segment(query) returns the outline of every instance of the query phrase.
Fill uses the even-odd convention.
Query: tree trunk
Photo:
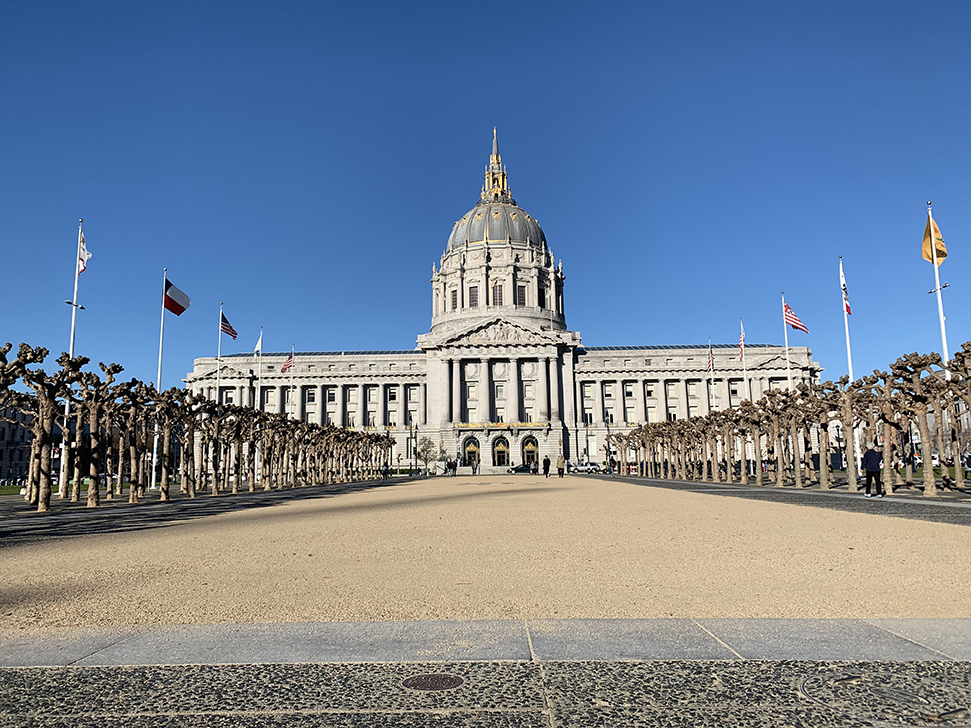
[[[171,472],[171,440],[172,430],[171,425],[166,422],[163,426],[162,433],[161,473],[160,484],[160,501],[169,501],[169,483]]]
[[[854,418],[852,410],[852,401],[850,393],[844,393],[841,404],[841,416],[843,432],[845,437],[846,445],[846,469],[848,481],[848,492],[858,492],[856,466],[856,456],[854,434]]]
[[[933,469],[931,452],[932,442],[927,419],[927,406],[919,402],[916,406],[916,418],[921,437],[921,442],[923,462],[923,483],[924,489],[923,493],[925,497],[937,497],[936,481]]]
[[[752,428],[754,459],[754,484],[757,486],[763,486],[762,459],[763,461],[761,442],[762,433],[758,425]]]
[[[950,450],[955,470],[955,487],[962,490],[964,486],[964,469],[962,451],[960,446],[959,429],[961,425],[956,412],[953,398],[950,398],[947,404],[947,410],[951,425],[949,429],[950,438],[949,439],[951,447]]]
[[[100,507],[100,482],[101,460],[100,435],[100,409],[93,401],[87,408],[88,415],[89,462],[89,484],[87,494],[87,508]]]
[[[51,490],[51,476],[50,467],[54,417],[54,402],[45,397],[38,397],[38,416],[40,419],[39,470],[37,512],[46,512],[50,510]]]
[[[819,472],[819,489],[826,490],[830,488],[830,450],[828,428],[828,422],[822,422],[820,425],[820,441]]]
[[[798,425],[794,420],[790,424],[790,435],[792,451],[791,456],[791,460],[794,474],[795,488],[803,488],[802,465],[802,459],[800,455],[799,448],[800,442]]]

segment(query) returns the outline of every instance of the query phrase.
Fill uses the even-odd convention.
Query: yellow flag
[[[923,258],[928,261],[933,262],[934,251],[932,251],[931,244],[932,236],[935,243],[938,267],[947,256],[947,252],[942,235],[936,223],[929,214],[923,238],[923,245],[922,250]]]

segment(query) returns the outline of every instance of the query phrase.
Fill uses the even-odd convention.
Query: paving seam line
[[[85,660],[106,650],[121,644],[134,638],[148,634],[150,630],[143,629],[119,638],[103,646],[64,665],[64,667],[94,667],[98,665],[87,666],[89,665],[77,665],[81,660]]]
[[[542,696],[544,708],[543,712],[548,719],[550,728],[556,728],[556,721],[549,693],[547,679],[544,666],[542,661],[537,659],[533,646],[528,619],[523,619],[523,624],[526,636],[530,654],[530,661],[536,663],[539,671]]]
[[[703,625],[698,622],[697,620],[692,618],[691,621],[716,641],[722,645],[741,660],[746,661],[747,659],[740,654],[724,641],[717,636]]]
[[[940,655],[941,655],[950,661],[961,662],[958,659],[941,651],[919,642],[909,637],[897,633],[880,625],[876,624],[871,620],[861,620],[864,622],[887,633]]]

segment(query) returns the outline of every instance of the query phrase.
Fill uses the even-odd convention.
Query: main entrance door
[[[474,463],[478,463],[480,458],[480,449],[479,444],[476,438],[470,437],[465,441],[463,453],[464,455],[464,466],[470,466]]]
[[[534,464],[538,464],[538,443],[536,439],[530,436],[524,439],[523,444],[523,462],[530,465]]]
[[[496,466],[505,467],[509,465],[509,446],[507,440],[502,437],[498,437],[493,444],[493,464]]]

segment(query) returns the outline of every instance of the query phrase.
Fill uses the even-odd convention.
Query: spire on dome
[[[482,202],[495,201],[513,202],[508,185],[506,170],[502,164],[498,144],[496,126],[494,129],[492,151],[490,162],[485,174],[485,184],[481,193]]]

